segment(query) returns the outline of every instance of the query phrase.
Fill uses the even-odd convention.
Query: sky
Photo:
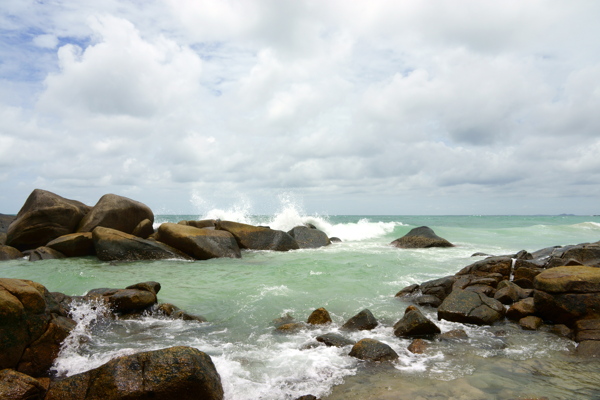
[[[551,0],[380,0],[358,1],[336,0],[1,0],[0,15],[0,213],[17,213],[32,190],[39,188],[92,205],[109,192],[146,203],[157,214],[202,214],[211,209],[243,207],[256,214],[271,214],[290,200],[308,214],[600,214],[600,3],[596,0],[555,1]]]

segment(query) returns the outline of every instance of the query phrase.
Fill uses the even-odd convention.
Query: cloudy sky
[[[1,0],[0,19],[0,213],[16,213],[32,190],[38,187],[92,205],[105,193],[115,193],[147,203],[156,213],[202,213],[211,208],[229,208],[243,203],[254,213],[276,212],[282,196],[293,199],[309,214],[600,214],[600,1],[506,0],[380,0],[358,1],[336,0],[295,1],[275,0]]]

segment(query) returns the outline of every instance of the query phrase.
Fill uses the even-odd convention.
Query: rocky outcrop
[[[210,357],[206,354],[194,348],[180,346],[154,351],[145,352],[117,358],[95,369],[60,380],[52,383],[45,399],[50,400],[89,400],[96,399],[119,400],[173,400],[222,400],[223,390],[220,377]]]
[[[240,258],[241,254],[240,249],[233,235],[226,231],[210,229],[202,229],[187,225],[170,223],[162,223],[158,229],[156,239],[177,249],[198,260],[204,260],[221,257]]]
[[[43,400],[45,395],[46,390],[42,384],[36,379],[30,376],[11,369],[0,370],[0,399],[7,400]]]
[[[317,248],[325,246],[331,244],[330,240],[327,235],[323,232],[319,230],[314,228],[310,228],[306,226],[298,226],[287,232],[288,234],[296,240],[300,249]]]
[[[287,251],[299,249],[298,243],[286,232],[275,230],[265,227],[261,227],[228,221],[217,221],[216,228],[220,230],[226,231],[232,234],[237,242],[239,247],[243,249],[258,250]]]
[[[135,229],[143,220],[147,219],[152,222],[154,221],[154,215],[150,208],[142,203],[125,197],[112,194],[106,194],[100,198],[96,205],[90,210],[80,222],[76,232],[91,232],[97,227],[102,227],[114,229],[125,233],[132,234]]]
[[[89,211],[89,207],[78,201],[66,199],[53,193],[39,189],[35,189],[28,198],[17,215],[16,219],[11,223],[7,231],[7,237],[6,244],[23,251],[45,245],[50,241],[63,235],[74,232],[82,219]]]
[[[92,233],[95,251],[98,258],[103,261],[127,261],[146,260],[177,259],[192,260],[193,258],[178,250],[160,242],[148,239],[144,239],[113,229],[98,226]]]
[[[348,320],[340,329],[343,330],[353,331],[366,330],[371,330],[375,328],[378,324],[377,320],[373,315],[370,310],[365,309],[360,312]]]
[[[479,325],[490,325],[504,317],[504,306],[498,301],[476,292],[464,290],[454,290],[443,302],[438,309],[438,319],[443,319],[454,322],[469,323]]]
[[[422,313],[419,309],[413,306],[408,306],[404,315],[393,327],[395,336],[400,337],[408,337],[431,336],[442,332],[439,327],[426,317]]]
[[[600,318],[600,268],[576,265],[557,267],[546,270],[535,277],[534,284],[534,301],[537,314],[547,321],[560,324],[572,325],[579,319]]]
[[[91,232],[86,232],[84,233],[74,233],[61,236],[49,242],[46,246],[63,254],[68,257],[82,257],[96,254]]]
[[[415,228],[410,231],[404,236],[391,242],[391,245],[400,248],[420,248],[443,247],[453,247],[454,245],[445,239],[440,237],[430,228],[426,226],[420,226],[422,227]]]
[[[58,353],[61,343],[74,326],[74,322],[64,315],[59,315],[61,309],[52,296],[45,287],[32,281],[2,278],[0,282],[0,369],[11,368],[35,377],[44,375],[52,364]]]
[[[395,361],[399,356],[389,345],[374,339],[367,339],[369,338],[361,340],[354,345],[349,355],[356,358],[367,361]]]

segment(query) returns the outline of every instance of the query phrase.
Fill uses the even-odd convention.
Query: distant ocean
[[[153,280],[161,283],[159,302],[170,302],[191,313],[204,316],[209,322],[175,321],[147,317],[140,320],[109,321],[98,318],[99,311],[86,304],[77,306],[75,318],[81,322],[64,347],[55,367],[59,374],[73,374],[96,367],[117,356],[178,345],[192,346],[210,354],[222,379],[227,400],[290,400],[309,393],[325,399],[518,399],[522,398],[577,399],[600,398],[600,363],[577,360],[569,353],[576,344],[545,332],[527,332],[512,324],[488,327],[479,327],[437,320],[435,310],[423,308],[424,312],[445,331],[458,328],[465,329],[471,339],[461,344],[434,342],[425,355],[415,355],[406,350],[411,340],[398,339],[393,334],[392,325],[401,318],[408,304],[395,298],[394,294],[407,285],[453,274],[482,257],[470,257],[477,252],[498,255],[515,253],[523,249],[532,251],[551,246],[600,241],[600,216],[326,216],[304,215],[291,205],[272,216],[252,216],[238,211],[214,210],[203,215],[158,215],[155,224],[186,219],[219,218],[288,230],[297,225],[308,223],[343,241],[320,249],[284,252],[244,251],[241,259],[220,259],[193,262],[164,261],[109,264],[89,258],[29,262],[22,260],[3,262],[1,276],[35,280],[51,290],[78,296],[93,288],[106,287],[120,288],[139,282]],[[349,348],[314,346],[316,336],[329,332],[336,332],[345,321],[365,308],[370,309],[381,324],[373,331],[343,334],[355,340],[369,336],[389,344],[401,357],[396,363],[370,365],[348,356]],[[410,250],[392,248],[389,243],[415,227],[428,226],[457,247]],[[326,307],[333,319],[332,325],[285,335],[274,333],[273,319],[289,314],[302,322],[318,307]]]

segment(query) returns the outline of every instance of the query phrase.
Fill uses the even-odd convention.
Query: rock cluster
[[[161,224],[155,233],[153,227],[154,215],[151,209],[144,204],[122,196],[107,193],[92,207],[75,200],[66,199],[48,191],[36,189],[30,195],[16,217],[0,215],[0,261],[28,257],[32,261],[70,257],[96,256],[103,261],[128,261],[170,259],[193,260],[204,260],[221,257],[241,258],[241,249],[283,251],[326,246],[332,243],[324,232],[305,226],[296,227],[288,232],[229,221],[208,220],[204,221],[181,221],[177,224],[171,223]]]

